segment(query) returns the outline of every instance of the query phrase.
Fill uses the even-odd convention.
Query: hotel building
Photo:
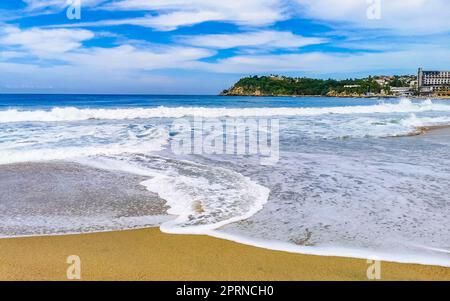
[[[419,68],[418,75],[418,90],[420,94],[433,94],[439,96],[450,96],[450,71],[425,71],[421,68]]]

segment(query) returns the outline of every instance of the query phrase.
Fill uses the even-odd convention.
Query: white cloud
[[[10,26],[0,31],[0,45],[16,48],[3,51],[1,57],[15,57],[29,55],[36,56],[42,60],[46,60],[56,59],[62,62],[76,66],[82,66],[85,68],[96,68],[109,69],[152,70],[162,68],[169,68],[180,67],[184,63],[193,61],[214,55],[215,51],[192,47],[176,46],[154,45],[146,45],[138,48],[132,45],[125,44],[114,47],[84,47],[82,42],[94,38],[94,33],[90,31],[82,29],[44,29],[34,28],[26,30],[22,30],[16,27]]]
[[[51,12],[60,10],[68,6],[68,0],[21,0],[26,3],[26,11],[30,12],[35,11],[46,11]],[[80,0],[82,7],[91,7],[96,6],[107,1],[108,0]]]
[[[0,68],[2,71],[2,76],[0,79],[0,91],[17,92],[59,93],[57,92],[80,93],[128,93],[163,90],[169,92],[169,87],[174,87],[176,80],[166,76],[146,74],[141,74],[123,71],[119,72],[110,72],[91,69],[86,69],[68,65],[47,67],[28,64],[12,63],[5,63],[0,61]]]
[[[158,30],[167,31],[173,30],[183,26],[188,26],[209,21],[215,21],[228,22],[240,25],[249,26],[263,26],[272,24],[278,21],[286,19],[287,15],[284,4],[285,0],[246,0],[244,1],[204,0],[120,0],[98,7],[99,9],[123,11],[130,10],[148,11],[153,14],[148,14],[144,17],[106,20],[95,22],[77,23],[69,26],[94,26],[117,25],[129,24],[154,28]]]
[[[296,35],[291,32],[283,31],[277,31],[266,30],[262,31],[257,31],[234,34],[212,34],[206,35],[184,36],[180,37],[179,40],[187,44],[202,47],[221,49],[226,49],[240,47],[258,48],[263,47],[266,49],[294,49],[310,45],[321,44],[326,42],[324,38],[306,37]]]
[[[47,9],[54,8],[61,8],[65,6],[66,5],[66,1],[56,0],[21,0],[27,4],[26,10],[30,11]]]
[[[48,92],[45,87],[53,87],[59,91],[84,92],[125,92],[158,90],[159,85],[165,85],[161,92],[169,93],[170,88],[177,84],[174,80],[166,76],[150,75],[150,71],[173,68],[177,69],[190,68],[193,63],[201,59],[214,55],[216,51],[192,47],[157,45],[140,42],[138,46],[127,44],[111,47],[85,47],[82,42],[93,37],[93,33],[87,30],[69,29],[36,29],[22,30],[11,26],[0,31],[0,69],[2,73],[0,80],[0,90],[15,90],[28,91],[43,90]],[[184,88],[189,89],[186,82]],[[58,64],[53,63],[58,60]]]
[[[357,53],[328,53],[318,52],[299,54],[265,55],[246,55],[236,56],[219,60],[215,63],[197,63],[197,68],[201,68],[212,72],[242,74],[250,74],[280,72],[296,72],[302,74],[308,73],[315,74],[339,74],[361,73],[373,74],[380,71],[393,70],[399,70],[402,72],[414,71],[420,66],[428,68],[442,69],[442,66],[450,66],[450,50],[436,45],[429,45],[425,46],[416,46],[406,50],[372,53],[363,52]]]
[[[171,46],[158,48],[137,48],[131,45],[121,45],[121,46],[110,48],[100,48],[100,47],[85,49],[70,54],[65,56],[64,60],[74,66],[78,66],[88,70],[92,69],[99,70],[111,70],[118,71],[122,70],[139,71],[173,68],[182,68],[197,60],[214,55],[216,52],[197,48]]]
[[[0,51],[0,61],[4,61],[12,59],[19,58],[27,57],[27,53],[26,53],[19,51]]]
[[[0,30],[0,45],[9,46],[16,46],[22,49],[38,55],[64,53],[82,47],[82,42],[94,38],[94,33],[90,31],[81,29],[47,29],[47,30],[35,28],[24,30],[12,26],[8,26]]]
[[[173,30],[183,26],[188,26],[209,21],[219,21],[254,27],[270,25],[293,16],[322,21],[326,24],[338,27],[344,25],[360,28],[386,29],[405,34],[413,34],[442,33],[450,31],[450,11],[448,7],[448,0],[300,0],[155,0],[82,0],[83,7],[93,7],[97,9],[121,11],[143,11],[149,13],[144,17],[103,20],[86,23],[79,22],[67,26],[96,26],[129,24],[153,28],[160,30]],[[28,4],[27,11],[33,11],[59,10],[66,6],[66,0],[23,0]],[[367,12],[373,1],[381,1],[381,20],[372,20],[367,18]]]
[[[381,6],[380,19],[369,19],[367,14],[368,10],[375,1],[357,0],[292,0],[301,6],[297,7],[298,15],[308,18],[321,20],[330,24],[336,23],[354,26],[359,28],[388,29],[399,33],[411,35],[433,33],[441,33],[450,31],[450,9],[448,9],[448,0],[380,0]]]

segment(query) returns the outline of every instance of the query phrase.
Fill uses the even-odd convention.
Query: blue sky
[[[163,94],[215,94],[228,87],[241,77],[247,75],[278,74],[324,78],[342,78],[381,74],[414,74],[419,66],[429,69],[450,69],[450,13],[447,0],[199,0],[9,0],[0,2],[0,93],[140,93]]]

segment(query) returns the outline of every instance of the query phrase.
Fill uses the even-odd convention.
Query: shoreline
[[[94,266],[100,271],[91,273],[86,280],[174,280],[168,277],[179,273],[177,265],[187,272],[175,280],[265,280],[269,279],[278,280],[367,280],[360,266],[367,267],[366,254],[346,258],[342,253],[310,252],[301,253],[284,248],[267,249],[257,244],[251,244],[217,235],[177,235],[161,233],[159,228],[151,228],[146,221],[142,226],[127,230],[116,229],[86,233],[68,232],[42,236],[38,233],[52,233],[25,223],[19,231],[36,231],[34,235],[25,235],[19,238],[0,238],[0,280],[64,280],[64,274],[60,275],[60,270],[68,255],[81,254],[83,263],[87,259],[89,268]],[[4,208],[9,208],[8,204],[18,204],[17,213],[30,206],[37,212],[45,207],[53,208],[52,214],[58,216],[70,209],[71,215],[64,216],[64,220],[84,217],[88,212],[96,219],[98,213],[105,213],[105,208],[112,208],[106,221],[111,217],[147,217],[146,212],[154,213],[156,217],[168,209],[167,202],[141,185],[143,177],[125,172],[104,170],[72,162],[47,161],[31,163],[18,163],[3,165],[0,174],[0,190],[7,191],[3,196]],[[432,266],[430,261],[420,264],[413,264],[383,261],[383,265],[393,269],[382,280],[450,280],[450,266]],[[436,126],[416,127],[417,135],[431,139],[447,139],[450,125],[436,125]],[[48,216],[43,220],[50,229],[55,228],[50,223],[59,221]],[[105,258],[119,264],[120,268],[110,267],[104,270],[109,265]],[[201,269],[193,272],[193,267],[206,266],[207,275]],[[15,200],[29,200],[25,207]],[[314,278],[317,271],[325,276],[321,278]],[[242,267],[237,274],[232,270],[237,266]],[[106,201],[114,205],[102,207]],[[232,258],[226,258],[232,250]],[[380,256],[388,260],[393,258]]]
[[[441,125],[425,126],[417,127],[418,133],[418,135],[424,135],[430,132],[436,131],[449,129],[450,128],[450,124],[445,124],[447,125]]]
[[[434,260],[421,258],[421,261],[399,259],[398,255],[393,255],[389,253],[379,253],[375,256],[372,251],[350,248],[339,248],[337,253],[336,247],[330,248],[318,248],[314,250],[306,250],[308,249],[299,250],[297,245],[287,242],[266,240],[254,239],[219,231],[213,230],[202,233],[167,232],[161,229],[161,225],[153,225],[151,226],[141,226],[132,228],[114,229],[110,229],[81,232],[67,232],[44,234],[29,234],[13,236],[0,236],[0,249],[2,240],[33,239],[45,238],[50,239],[55,237],[80,236],[110,234],[125,232],[143,231],[153,229],[164,235],[175,236],[203,237],[220,240],[235,244],[272,252],[280,252],[294,255],[339,258],[354,260],[367,260],[373,258],[377,258],[377,260],[394,264],[407,265],[415,265],[450,269],[450,265],[446,265]],[[164,215],[168,221],[170,216],[174,217],[174,215]],[[0,252],[0,261],[1,259],[1,250]]]
[[[67,256],[78,255],[81,261],[82,280],[368,280],[366,275],[369,264],[367,260],[340,257],[309,255],[268,250],[207,236],[164,234],[157,228],[71,235],[26,237],[20,238],[0,238],[0,280],[66,280]],[[381,280],[450,280],[450,268],[415,264],[404,264],[388,262],[381,262]]]
[[[122,237],[126,233],[135,233],[143,231],[160,232],[159,227],[154,230],[146,226],[120,230],[116,229],[80,233],[78,232],[71,232],[43,235],[37,233],[33,235],[25,235],[18,237],[0,237],[0,281],[4,275],[1,269],[2,264],[13,261],[16,265],[20,266],[26,264],[20,260],[20,257],[14,258],[6,256],[2,250],[5,245],[5,241],[15,240],[22,241],[27,245],[32,241],[37,240],[41,241],[43,245],[38,248],[51,248],[53,243],[57,245],[60,240],[64,240],[68,237],[75,242],[79,241],[83,241],[89,237],[103,237],[103,235],[114,237]],[[43,167],[48,168],[56,164],[56,169],[52,169],[51,175],[55,176],[74,168],[76,172],[87,171],[89,175],[103,174],[109,178],[107,187],[111,182],[116,183],[115,176],[120,175],[120,180],[123,184],[125,179],[133,180],[130,188],[134,187],[131,191],[137,194],[138,198],[144,197],[146,198],[151,197],[151,193],[139,185],[134,182],[140,183],[142,179],[136,176],[131,176],[126,174],[101,170],[87,166],[79,165],[79,163],[63,162],[19,163],[2,166],[7,169],[10,168],[14,170],[20,169],[25,167],[39,170]],[[280,252],[286,254],[286,258],[298,256],[303,256],[315,258],[338,258],[344,260],[365,262],[366,254],[358,254],[358,256],[347,255],[343,255],[339,253],[331,253],[323,252],[315,253],[292,251],[284,246],[279,248],[268,248],[257,244],[244,242],[217,235],[210,235],[200,240],[217,240],[226,241],[226,245],[230,244],[243,246],[253,249],[264,250],[265,252],[274,253]],[[425,261],[424,263],[403,263],[389,257],[381,257],[386,259],[385,263],[403,265],[409,266],[414,265],[447,269],[449,271],[450,267],[436,265],[432,262]],[[425,136],[429,133],[445,131],[447,134],[450,125],[441,125],[418,128],[417,136]],[[98,193],[97,198],[102,199],[109,197],[102,188]],[[161,209],[166,208],[165,201],[159,200],[162,202],[157,207],[157,212],[162,213]],[[32,185],[34,179],[29,172],[27,178],[28,185]],[[104,242],[105,246],[101,245],[100,249],[107,248],[108,242]],[[75,194],[79,198],[86,198],[87,196],[83,194],[79,195]],[[187,234],[182,234],[186,236],[198,238],[203,236],[195,236]],[[47,185],[53,185],[55,181],[46,181]],[[97,186],[102,187],[107,183],[102,182],[101,185],[94,185],[97,190]],[[50,253],[56,252],[58,248],[55,246]],[[97,249],[89,256],[96,256]],[[40,173],[38,179],[42,181],[42,174]],[[163,236],[172,236],[172,234],[163,234]],[[15,256],[12,251],[10,256]],[[67,188],[63,192],[68,193]],[[39,181],[41,188],[43,184]],[[137,236],[134,234],[129,234],[132,236]],[[310,278],[301,278],[303,280]],[[158,244],[158,241],[153,242]],[[144,246],[139,247],[144,249]],[[125,277],[124,280],[129,280]]]
[[[260,98],[269,97],[281,97],[304,98],[340,98],[344,99],[351,98],[376,99],[400,99],[404,98],[425,100],[429,99],[438,100],[450,100],[450,96],[448,97],[438,96],[440,97],[434,96],[399,96],[391,95],[387,96],[377,95],[367,96],[363,95],[357,96],[353,95],[347,96],[339,96],[317,95],[254,95],[248,94],[244,95],[232,94],[225,95],[219,94],[216,96],[227,97],[262,97]]]

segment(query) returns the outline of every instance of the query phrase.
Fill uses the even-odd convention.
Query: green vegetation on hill
[[[232,88],[223,91],[220,95],[228,95],[275,96],[287,95],[296,96],[305,96],[309,95],[326,96],[348,96],[363,95],[368,93],[375,94],[389,93],[389,87],[395,84],[405,84],[396,77],[391,77],[393,83],[381,86],[374,77],[370,77],[362,79],[353,79],[339,80],[327,79],[327,80],[307,78],[294,78],[282,76],[252,76],[240,79]]]
[[[393,76],[389,83],[389,86],[394,87],[402,87],[409,86],[410,81],[416,79],[416,77],[412,78],[407,76],[399,77],[401,76]]]

